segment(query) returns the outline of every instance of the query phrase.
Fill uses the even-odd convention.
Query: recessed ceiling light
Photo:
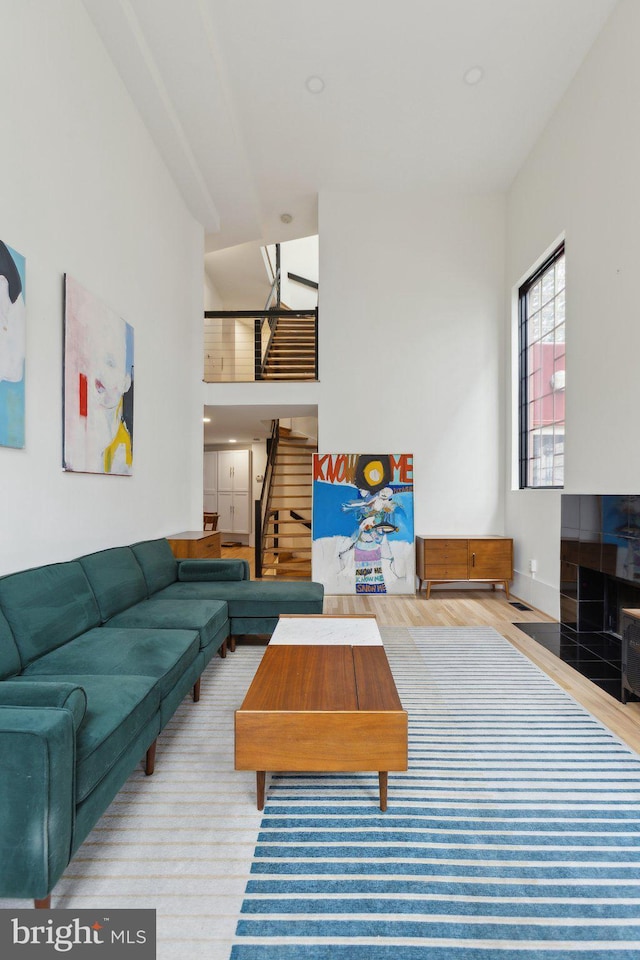
[[[464,82],[468,85],[477,85],[484,77],[484,71],[482,67],[478,66],[471,67],[464,73],[463,78]]]
[[[237,443],[237,440],[232,438],[231,438],[227,441],[230,443]]]
[[[305,85],[309,93],[317,94],[321,93],[325,87],[325,82],[320,76],[312,75],[305,80]]]

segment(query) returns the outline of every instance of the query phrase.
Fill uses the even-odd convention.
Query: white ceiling
[[[437,188],[481,192],[507,189],[617,0],[327,0],[82,0],[189,208],[206,229],[208,251],[256,240],[281,241],[317,233],[317,197],[320,190],[412,191]],[[473,66],[482,66],[485,78],[474,87],[463,83],[463,74]],[[326,86],[321,94],[308,93],[304,82],[311,76],[321,76]],[[279,219],[284,211],[294,217],[287,227]]]
[[[230,444],[231,439],[242,446],[267,439],[271,434],[271,420],[278,419],[317,417],[317,409],[316,405],[273,404],[275,405],[259,405],[205,406],[204,416],[210,418],[210,422],[204,423],[204,445]]]

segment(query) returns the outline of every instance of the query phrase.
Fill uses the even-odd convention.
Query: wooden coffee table
[[[235,769],[257,771],[257,809],[264,809],[266,771],[346,772],[377,770],[379,775],[380,809],[386,811],[388,772],[407,770],[407,714],[401,704],[374,617],[281,617],[242,705],[235,715]]]

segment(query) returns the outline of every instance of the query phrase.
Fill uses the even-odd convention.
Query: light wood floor
[[[328,614],[375,614],[380,625],[411,626],[492,626],[613,732],[636,751],[640,753],[640,703],[623,705],[563,662],[516,627],[518,622],[552,621],[550,617],[536,610],[519,611],[508,603],[503,591],[480,588],[466,589],[433,588],[431,598],[426,600],[424,592],[420,595],[400,597],[325,596],[324,612]],[[223,557],[242,557],[249,560],[253,577],[253,550],[246,548],[223,548]]]

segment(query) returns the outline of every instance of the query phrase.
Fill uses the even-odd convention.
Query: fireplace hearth
[[[621,610],[625,608],[640,608],[640,495],[562,495],[561,575],[560,624],[518,624],[520,628],[617,699],[621,700]]]

